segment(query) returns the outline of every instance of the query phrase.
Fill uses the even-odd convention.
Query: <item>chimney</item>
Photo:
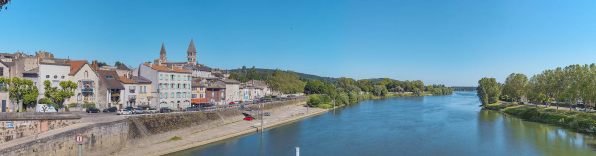
[[[146,62],[149,67],[153,66],[152,65],[151,61],[147,61],[149,62]]]

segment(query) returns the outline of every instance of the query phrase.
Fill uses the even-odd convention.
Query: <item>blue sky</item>
[[[77,1],[73,0],[47,1],[13,0],[8,9],[0,11],[0,52],[11,52],[22,51],[31,54],[39,50],[48,51],[61,58],[96,60],[113,64],[117,60],[133,66],[159,58],[160,44],[165,43],[169,61],[185,61],[187,48],[192,37],[197,49],[198,61],[213,68],[234,69],[242,66],[262,68],[275,68],[331,77],[350,77],[356,79],[386,77],[401,80],[423,80],[425,84],[476,85],[481,77],[494,77],[501,82],[512,72],[521,73],[531,76],[544,70],[570,65],[596,62],[596,1],[492,1],[353,1],[343,0],[245,1],[212,0],[204,1]]]

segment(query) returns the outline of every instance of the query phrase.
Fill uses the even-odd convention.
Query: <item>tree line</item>
[[[534,75],[528,79],[526,75],[519,73],[513,73],[508,76],[503,84],[497,82],[492,78],[484,78],[479,81],[478,94],[483,104],[489,104],[496,103],[498,99],[508,101],[526,101],[536,103],[553,103],[558,106],[561,104],[571,105],[578,104],[585,106],[589,105],[593,106],[596,102],[596,66],[593,62],[592,64],[577,65],[571,65],[564,67],[560,67],[553,69],[544,70],[539,74]]]

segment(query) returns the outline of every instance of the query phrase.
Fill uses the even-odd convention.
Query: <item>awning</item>
[[[206,103],[210,103],[210,101],[205,98],[199,98],[195,99],[191,99],[191,103],[196,104]]]

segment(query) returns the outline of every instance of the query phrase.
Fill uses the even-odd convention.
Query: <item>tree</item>
[[[420,96],[422,93],[421,89],[416,88],[413,90],[413,94],[416,96]]]
[[[345,89],[347,89],[347,92],[354,92],[358,94],[361,92],[361,89],[355,85],[351,85]]]
[[[484,105],[495,103],[498,101],[499,93],[500,95],[500,90],[498,89],[498,85],[495,79],[493,78],[487,78],[485,77],[478,81],[479,84],[477,90],[477,94],[483,106]]]
[[[33,85],[33,81],[26,79],[21,79],[17,77],[13,77],[12,79],[1,77],[0,79],[0,83],[7,84],[12,84],[12,87],[8,88],[6,87],[1,88],[5,91],[9,91],[9,93],[10,99],[14,99],[18,104],[17,112],[21,112],[24,110],[23,103],[28,104],[35,104],[37,95],[38,95],[38,91],[37,87]]]
[[[77,87],[77,84],[71,81],[61,81],[59,84],[61,88],[51,86],[51,82],[48,80],[44,81],[44,83],[46,90],[47,91],[43,94],[49,99],[58,105],[58,109],[63,107],[63,102],[74,95],[74,89],[78,88]]]
[[[358,102],[358,96],[355,92],[351,92],[349,93],[348,94],[350,103],[352,104]]]
[[[237,80],[236,78],[238,74],[234,72],[231,72],[228,78],[228,79],[232,79]]]
[[[274,90],[285,93],[297,93],[304,92],[304,88],[306,84],[303,84],[300,80],[300,75],[299,77],[296,73],[289,71],[285,71],[285,72],[278,69],[276,69],[271,77],[269,81],[270,87]]]
[[[431,91],[432,92],[434,90],[432,85],[428,85],[426,88],[426,91]]]
[[[308,81],[304,89],[306,90],[304,91],[308,91],[312,94],[313,93],[322,93],[321,91],[323,84],[323,83],[318,80],[313,80],[315,79]]]
[[[343,77],[342,77],[338,79],[338,87],[345,88],[349,87],[350,85],[354,84],[355,80],[354,82],[354,79]]]
[[[120,61],[116,61],[115,64],[116,67],[120,65],[121,64],[122,64]]]
[[[373,95],[378,96],[386,97],[385,96],[387,95],[387,91],[388,92],[386,87],[382,85],[375,85],[372,92],[373,92]]]
[[[311,107],[318,107],[318,106],[321,102],[320,98],[319,100],[319,95],[315,94],[311,95],[310,95],[307,101],[307,105]]]
[[[521,99],[524,95],[525,97],[526,90],[525,92],[525,87],[528,82],[528,78],[523,74],[517,73],[512,73],[507,77],[504,85],[503,88],[502,94],[507,95],[512,98],[519,99]]]

